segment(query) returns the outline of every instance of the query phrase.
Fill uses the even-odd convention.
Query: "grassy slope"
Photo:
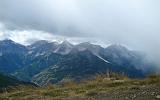
[[[25,86],[20,86],[14,90],[14,88],[12,91],[3,93],[0,94],[0,100],[39,100],[67,100],[88,100],[86,99],[90,98],[90,100],[123,100],[131,97],[136,98],[137,96],[137,100],[138,100],[138,96],[143,99],[139,99],[139,100],[143,100],[146,96],[146,95],[150,95],[148,100],[151,100],[155,98],[160,92],[160,77],[158,76],[151,76],[148,78],[142,80],[134,79],[130,79],[126,77],[122,77],[117,75],[112,75],[112,77],[108,78],[108,77],[104,75],[100,75],[96,77],[93,80],[83,81],[81,83],[77,84],[73,82],[70,82],[64,83],[60,85],[49,85],[48,87],[40,88],[36,88]],[[143,94],[142,96],[140,95],[138,95],[138,93]],[[146,91],[147,91],[145,96],[145,92],[144,94],[142,93]],[[119,97],[118,98],[118,99],[115,98]]]
[[[9,76],[1,74],[0,75],[0,93],[10,91],[16,91],[14,90],[19,89],[19,86],[22,85],[28,87],[26,88],[31,87],[36,87],[38,86],[34,84],[29,82],[25,82],[18,80],[14,77],[13,76]]]
[[[22,82],[15,79],[15,78],[7,76],[0,74],[0,88],[6,88],[4,87],[12,86],[17,84],[21,84]]]

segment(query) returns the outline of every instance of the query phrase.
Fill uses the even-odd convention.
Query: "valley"
[[[6,74],[11,75],[22,81],[31,82],[43,86],[54,83],[60,83],[67,78],[69,78],[77,82],[83,79],[86,79],[90,77],[98,74],[102,74],[108,72],[114,72],[125,75],[131,78],[143,78],[147,75],[158,72],[158,68],[150,61],[146,59],[146,55],[140,52],[130,50],[123,46],[114,44],[104,48],[99,45],[95,45],[87,42],[74,45],[66,41],[60,43],[44,41],[45,40],[38,41],[30,45],[26,46],[16,43],[11,40],[4,40],[0,42],[0,54],[1,52],[0,61],[0,72]]]
[[[135,100],[152,100],[159,99],[160,93],[160,78],[158,75],[159,70],[157,66],[151,61],[147,59],[145,54],[141,52],[136,51],[127,49],[126,47],[121,45],[113,44],[105,48],[98,45],[93,44],[86,42],[75,45],[72,44],[67,41],[60,43],[44,41],[45,40],[38,41],[30,45],[26,46],[17,43],[11,40],[4,40],[0,42],[0,100],[126,100],[130,99]]]

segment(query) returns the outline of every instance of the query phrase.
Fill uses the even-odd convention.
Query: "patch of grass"
[[[37,88],[28,86],[19,86],[12,88],[12,91],[1,93],[0,94],[0,100],[24,100],[35,99],[40,98],[46,100],[59,100],[63,99],[67,97],[73,97],[77,96],[82,97],[91,97],[95,96],[99,93],[103,92],[104,93],[112,93],[112,91],[129,91],[140,90],[141,86],[145,85],[154,84],[160,84],[160,76],[152,75],[145,79],[129,79],[129,78],[116,75],[110,75],[110,77],[109,77],[106,75],[98,75],[91,80],[86,80],[82,82],[78,83],[78,84],[72,81],[70,82],[66,82],[60,85],[51,85],[51,84],[46,87],[41,88]]]
[[[91,90],[87,91],[85,95],[90,97],[94,96],[98,94],[98,91],[94,90]]]
[[[18,91],[20,92],[16,92],[9,95],[9,97],[22,97],[27,95],[30,94],[24,91]]]
[[[149,75],[147,79],[148,84],[150,84],[159,83],[160,81],[160,76],[156,75]]]

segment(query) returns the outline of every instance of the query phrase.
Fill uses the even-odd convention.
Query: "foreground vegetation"
[[[145,79],[130,79],[130,78],[115,74],[111,74],[113,75],[98,75],[92,79],[90,80],[84,80],[79,83],[76,83],[71,81],[59,84],[60,85],[49,85],[46,87],[39,87],[27,86],[23,86],[9,87],[9,89],[5,89],[1,94],[0,92],[0,100],[46,100],[86,100],[90,99],[97,100],[111,100],[109,99],[103,99],[103,96],[107,98],[107,96],[110,97],[114,95],[118,95],[127,93],[127,95],[132,93],[130,92],[137,93],[144,89],[147,89],[150,92],[148,89],[157,88],[157,90],[153,90],[153,95],[151,98],[159,99],[160,94],[157,93],[159,93],[160,85],[160,76],[152,75]],[[135,95],[133,95],[134,98],[138,97]],[[115,100],[119,100],[121,99],[117,99]],[[149,93],[149,95],[151,94],[152,95],[151,93]],[[147,90],[143,91],[145,92]]]

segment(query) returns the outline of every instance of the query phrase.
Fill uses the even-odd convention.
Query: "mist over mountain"
[[[46,85],[52,83],[57,83],[61,82],[67,78],[73,79],[75,81],[79,81],[95,75],[110,72],[114,72],[122,74],[128,76],[132,78],[142,78],[150,74],[154,73],[158,73],[157,66],[151,61],[147,59],[145,54],[141,52],[135,51],[130,50],[123,46],[119,44],[113,44],[105,48],[104,48],[99,45],[92,44],[88,42],[86,42],[75,45],[67,41],[61,43],[45,41],[44,40],[38,41],[30,45],[26,46],[17,43],[11,40],[4,40],[0,42],[0,72],[13,75],[20,80],[24,81],[33,82],[40,85]]]
[[[6,0],[0,0],[0,40],[7,39],[11,39],[19,43],[27,45],[39,40],[62,41],[66,40],[76,43],[89,41],[90,42],[97,42],[103,44],[123,44],[129,47],[134,50],[139,50],[145,52],[155,62],[159,65],[160,54],[158,53],[160,50],[160,41],[159,37],[160,29],[160,6],[159,8],[160,0],[154,0],[153,1],[147,0],[136,0],[132,1],[124,0],[119,1],[101,0],[85,1],[87,0],[44,0],[22,0],[24,1],[18,0],[12,0],[14,1]]]
[[[160,0],[0,0],[0,100],[79,100],[135,100],[160,100],[160,43]]]

